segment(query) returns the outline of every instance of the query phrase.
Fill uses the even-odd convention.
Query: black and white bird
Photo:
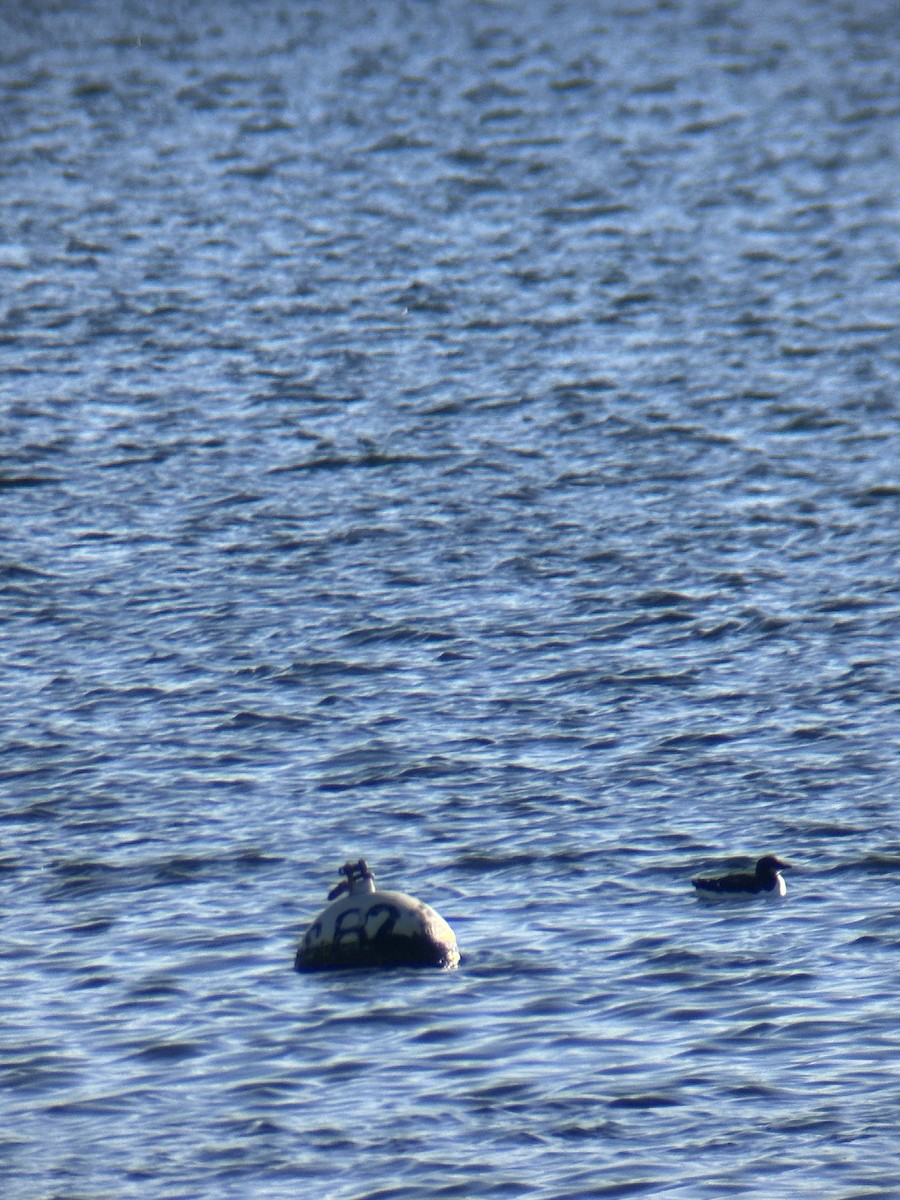
[[[694,878],[691,883],[701,894],[716,895],[747,895],[768,894],[781,897],[786,894],[786,885],[780,871],[790,868],[790,864],[773,855],[766,855],[758,860],[754,873],[736,873],[714,878]]]

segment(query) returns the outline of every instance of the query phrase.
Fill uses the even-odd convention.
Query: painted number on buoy
[[[362,946],[369,941],[387,937],[391,934],[400,914],[396,906],[386,903],[379,903],[367,909],[364,920],[360,908],[345,909],[336,920],[333,941],[336,946],[345,939],[355,937]],[[383,920],[373,928],[373,919],[382,916]]]
[[[369,936],[374,939],[385,938],[390,936],[400,915],[398,908],[394,905],[387,903],[380,903],[369,908],[366,918],[367,927],[372,918],[382,914],[386,914],[385,920]]]

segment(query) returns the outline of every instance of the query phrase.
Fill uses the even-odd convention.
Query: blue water
[[[900,1195],[899,961],[900,343],[900,49],[897,5],[877,0],[428,2],[251,4],[87,1],[0,9],[0,398],[2,405],[0,592],[0,1192],[11,1200],[365,1200],[800,1197],[852,1200]],[[363,855],[383,886],[417,894],[451,921],[464,954],[459,971],[299,977],[291,968],[296,944],[347,859]],[[768,851],[795,862],[783,903],[704,905],[692,893],[690,875],[742,867]]]

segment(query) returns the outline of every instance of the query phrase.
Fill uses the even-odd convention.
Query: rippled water
[[[900,1196],[898,686],[900,56],[895,2],[478,3],[96,3],[0,9],[0,352],[2,415],[0,930],[0,1182],[10,1200],[161,1200],[674,1197],[893,1197]],[[459,971],[301,977],[290,970],[296,943],[347,858],[363,854],[383,885],[416,893],[451,921],[465,955]],[[782,904],[702,904],[689,877],[742,865],[771,850],[797,864]]]

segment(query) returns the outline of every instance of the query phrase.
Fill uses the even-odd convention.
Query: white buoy
[[[302,971],[366,967],[457,967],[460,957],[455,935],[445,920],[431,907],[403,893],[376,890],[374,876],[361,858],[357,863],[346,863],[340,872],[346,878],[329,893],[330,904],[316,918],[306,932],[296,954],[295,970]]]

